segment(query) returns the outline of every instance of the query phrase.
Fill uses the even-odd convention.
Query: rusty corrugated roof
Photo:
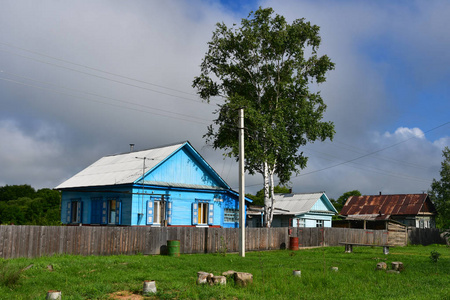
[[[340,213],[340,214],[346,216],[353,215],[374,215],[385,216],[389,215],[393,216],[398,215],[417,215],[420,213],[427,212],[434,213],[435,211],[434,206],[427,194],[396,194],[394,195],[380,195],[358,196],[352,196],[348,198]]]

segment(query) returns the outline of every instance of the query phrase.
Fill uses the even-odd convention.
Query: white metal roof
[[[305,213],[309,212],[313,208],[314,204],[318,201],[324,193],[323,192],[304,194],[274,194],[274,214],[283,214],[296,215]]]
[[[98,186],[120,184],[129,184],[134,182],[142,176],[143,172],[143,159],[145,156],[145,172],[147,172],[165,159],[174,152],[186,143],[181,143],[164,147],[145,150],[103,157],[77,174],[60,184],[54,189],[59,189],[79,187]]]

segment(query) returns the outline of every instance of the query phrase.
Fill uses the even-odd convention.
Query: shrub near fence
[[[138,253],[147,254],[163,254],[167,252],[167,240],[180,240],[180,254],[228,252],[239,252],[239,229],[233,228],[164,227],[160,228],[142,227],[77,226],[25,226],[3,225],[0,228],[0,258],[37,257],[58,254],[91,255],[115,255],[119,254],[130,255]],[[290,236],[298,237],[299,247],[338,246],[340,242],[348,242],[383,245],[388,242],[388,232],[384,230],[372,230],[340,228],[246,228],[246,251],[255,251],[274,250],[288,248]]]

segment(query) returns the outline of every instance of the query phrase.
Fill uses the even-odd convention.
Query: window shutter
[[[209,205],[208,212],[208,225],[213,225],[214,219],[214,204],[210,203]]]
[[[199,203],[196,202],[192,203],[192,225],[198,225],[198,204]]]
[[[66,220],[67,222],[65,223],[69,224],[71,221],[71,201],[68,201],[67,204],[67,209],[66,214],[67,212]]]
[[[82,207],[83,203],[80,199],[79,201],[76,202],[78,202],[77,209],[77,218],[76,218],[78,223],[82,223]]]
[[[148,200],[147,203],[147,213],[146,224],[149,225],[153,224],[153,200]]]
[[[116,219],[115,221],[116,225],[122,224],[121,223],[121,203],[122,205],[121,201],[117,201],[116,204]]]
[[[167,224],[170,225],[172,224],[172,202],[169,202],[168,200],[167,205]]]
[[[103,200],[102,207],[102,222],[100,223],[105,224],[107,224],[108,220],[107,216],[108,212],[108,204],[107,200]]]

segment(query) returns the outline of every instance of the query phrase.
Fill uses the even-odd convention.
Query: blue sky
[[[419,193],[428,189],[433,178],[438,178],[442,151],[450,142],[449,92],[450,68],[449,1],[318,1],[308,0],[256,1],[182,0],[160,1],[132,0],[128,1],[86,0],[67,2],[20,0],[7,0],[2,3],[0,17],[0,184],[30,184],[36,188],[56,186],[102,156],[128,151],[130,142],[139,150],[188,140],[232,187],[237,188],[237,165],[233,159],[223,159],[222,154],[206,146],[202,136],[214,117],[215,103],[202,103],[191,86],[193,78],[199,74],[199,66],[216,23],[236,24],[259,6],[272,8],[290,22],[300,17],[321,27],[322,44],[319,52],[328,55],[336,65],[336,69],[328,74],[327,82],[319,87],[328,107],[325,117],[337,126],[334,142],[315,143],[302,149],[309,157],[308,167],[290,181],[295,193],[323,191],[335,199],[348,190],[359,189],[363,194],[392,193]],[[248,191],[253,193],[262,187],[262,176],[247,176]]]

